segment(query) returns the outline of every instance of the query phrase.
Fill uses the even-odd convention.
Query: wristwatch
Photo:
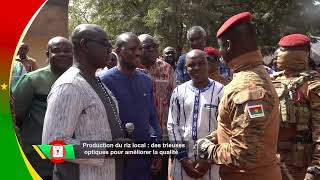
[[[320,169],[319,168],[315,166],[312,166],[307,168],[307,173],[312,174],[314,176],[319,176],[320,174]]]

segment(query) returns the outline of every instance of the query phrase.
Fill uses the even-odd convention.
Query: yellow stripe
[[[38,147],[37,145],[32,145],[33,147],[42,159],[46,159],[46,157],[44,155]]]
[[[17,143],[19,147],[21,154],[26,165],[33,179],[34,180],[42,180],[42,179],[37,173],[28,160],[25,155],[21,147],[17,138],[16,139]]]
[[[32,23],[36,17],[39,13],[40,11],[44,6],[48,0],[45,0],[45,1],[32,17],[29,21],[24,30],[22,34],[21,35],[14,53],[14,55],[12,59],[11,69],[10,74],[10,78],[11,80],[12,70],[12,66],[19,49],[20,45],[22,42],[24,38]],[[35,170],[30,163],[26,157],[21,147],[17,138],[16,139],[16,140],[20,150],[20,152],[25,163],[28,169],[30,174],[34,180],[42,180],[42,179]],[[10,79],[9,82],[9,88],[11,84],[11,83]]]

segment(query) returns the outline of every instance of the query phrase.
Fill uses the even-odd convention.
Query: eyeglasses
[[[148,51],[152,49],[156,49],[159,48],[159,44],[143,44],[142,47],[143,49],[148,50]]]
[[[207,61],[210,62],[214,63],[220,60],[218,59],[220,58],[216,58],[211,56],[207,56]]]

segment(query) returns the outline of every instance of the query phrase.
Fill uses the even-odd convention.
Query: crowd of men
[[[320,178],[320,73],[309,68],[310,38],[301,34],[291,34],[279,39],[273,70],[265,66],[257,42],[256,28],[248,11],[230,17],[216,32],[219,49],[206,46],[207,33],[201,26],[191,27],[186,34],[191,50],[177,58],[177,51],[169,45],[159,56],[159,43],[149,34],[137,35],[131,32],[122,33],[116,38],[114,47],[110,42],[108,35],[100,26],[91,24],[81,24],[74,29],[69,40],[64,37],[55,37],[49,40],[46,54],[48,66],[38,69],[35,60],[27,56],[29,48],[24,42],[20,47],[17,59],[14,63],[12,85],[12,108],[22,148],[31,164],[43,179],[90,179],[149,180],[165,179],[256,180],[315,180]],[[81,141],[118,141],[128,137],[127,124],[134,124],[134,131],[130,131],[130,138],[137,142],[150,142],[169,141],[173,143],[185,143],[185,148],[179,148],[177,155],[155,155],[150,158],[114,158],[80,159],[68,160],[62,164],[53,164],[40,158],[31,146],[35,144],[47,144],[58,139],[68,144],[80,145]]]

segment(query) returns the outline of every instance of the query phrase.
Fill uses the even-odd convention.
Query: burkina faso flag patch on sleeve
[[[254,118],[263,117],[265,116],[264,111],[262,104],[260,104],[258,105],[248,106],[248,111],[250,118]]]

